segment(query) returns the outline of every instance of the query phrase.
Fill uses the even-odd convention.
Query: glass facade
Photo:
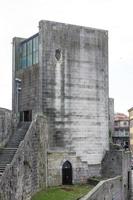
[[[38,51],[39,53],[38,42],[38,34],[36,35],[31,38],[27,40],[26,40],[20,44],[19,49],[19,67],[20,69],[24,69],[38,63],[39,59],[38,58],[39,54]]]

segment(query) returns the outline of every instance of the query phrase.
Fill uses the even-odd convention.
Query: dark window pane
[[[27,57],[27,66],[31,66],[32,64],[32,54],[29,54]]]
[[[37,64],[39,61],[38,56],[38,52],[37,50],[35,55],[36,57],[37,58],[35,59]]]
[[[32,40],[31,40],[27,42],[27,52],[28,56],[30,54],[32,54]]]
[[[26,44],[25,42],[22,46],[22,57],[25,57],[26,55]]]

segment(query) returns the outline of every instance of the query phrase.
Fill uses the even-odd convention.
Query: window
[[[116,121],[114,122],[115,126],[119,126],[119,123],[120,122]]]
[[[128,125],[128,122],[126,121],[122,123],[124,123],[124,125]]]
[[[25,111],[21,111],[20,114],[20,122],[24,121],[25,122],[32,121],[32,110],[29,110]]]
[[[29,40],[27,43],[27,66],[31,66],[32,64],[32,40]]]
[[[39,63],[38,62],[38,37],[34,37],[36,38],[33,38],[33,64]]]
[[[25,43],[21,45],[20,52],[20,66],[22,66],[22,68],[26,68],[26,43]]]
[[[19,47],[19,53],[20,57],[19,68],[24,69],[28,67],[34,65],[32,64],[37,64],[39,60],[38,57],[39,55],[38,50],[39,52],[38,43],[38,34],[32,37],[32,38],[22,42]]]

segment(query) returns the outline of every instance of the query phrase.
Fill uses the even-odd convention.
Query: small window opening
[[[21,121],[27,122],[32,121],[32,110],[28,110],[26,111],[21,111],[20,114],[20,121],[23,122]]]

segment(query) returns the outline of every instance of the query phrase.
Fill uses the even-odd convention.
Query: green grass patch
[[[89,192],[94,186],[90,185],[73,185],[71,186],[64,186],[48,188],[46,191],[43,191],[39,192],[32,197],[32,200],[75,200],[83,196]]]

